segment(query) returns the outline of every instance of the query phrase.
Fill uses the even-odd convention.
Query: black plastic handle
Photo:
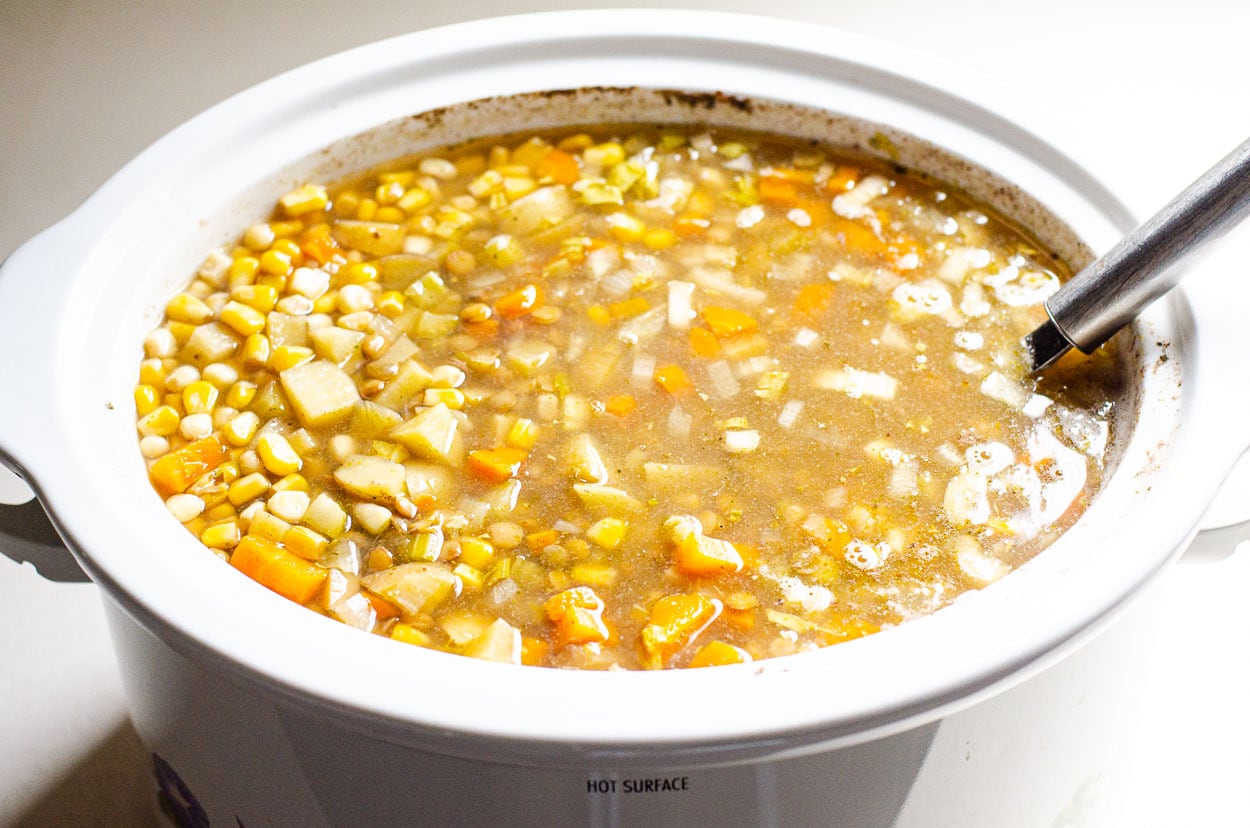
[[[6,555],[19,563],[30,562],[43,577],[56,582],[86,582],[90,580],[64,544],[38,500],[33,500],[19,505],[0,504],[0,554]]]

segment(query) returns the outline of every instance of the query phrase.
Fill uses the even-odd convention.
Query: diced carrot
[[[799,185],[804,184],[810,184],[813,182],[815,175],[814,171],[794,168],[790,167],[772,167],[767,170],[767,174],[760,179],[771,178],[775,180]]]
[[[708,358],[715,358],[720,352],[720,345],[715,335],[708,328],[694,327],[689,330],[689,339],[692,349],[697,356]]]
[[[549,529],[527,534],[526,539],[530,549],[536,552],[556,543],[560,537],[560,531],[553,529]]]
[[[743,555],[732,542],[713,538],[697,533],[691,533],[682,538],[675,546],[674,562],[677,569],[684,574],[695,577],[711,577],[740,571],[744,565]]]
[[[306,604],[319,593],[328,575],[326,570],[289,552],[276,543],[253,535],[245,535],[235,548],[230,559],[230,564],[254,580],[281,595],[300,604]]]
[[[499,298],[494,305],[495,312],[506,319],[515,319],[530,313],[543,305],[544,301],[543,293],[537,285],[530,283]]]
[[[214,437],[207,437],[186,445],[161,457],[153,463],[149,470],[150,478],[157,489],[166,497],[183,492],[199,477],[215,468],[227,459],[227,454],[221,443]]]
[[[828,192],[835,195],[846,192],[859,178],[861,174],[860,170],[849,166],[839,165],[826,182],[825,188]]]
[[[657,368],[654,373],[654,380],[662,389],[675,396],[679,396],[689,392],[693,387],[691,382],[682,368],[674,364],[669,364]]]
[[[735,309],[716,306],[707,306],[702,309],[701,315],[713,334],[722,338],[734,336],[756,330],[758,324],[755,318],[744,312]]]
[[[765,176],[760,178],[758,187],[761,199],[765,202],[784,205],[793,205],[798,198],[798,188],[796,183],[779,177]]]
[[[377,620],[382,621],[402,616],[403,612],[402,609],[388,600],[374,593],[362,589],[361,592],[369,602],[376,612]]]
[[[749,631],[753,629],[756,623],[757,612],[756,608],[736,609],[726,607],[723,612],[722,617],[726,623],[742,631]]]
[[[685,647],[721,613],[722,605],[720,601],[697,593],[679,593],[662,597],[652,605],[648,622],[641,634],[643,646],[648,656],[646,665],[653,670],[663,666],[671,656]]]
[[[813,316],[821,314],[828,310],[834,296],[834,285],[829,283],[810,283],[803,286],[800,290],[794,304],[794,308],[797,313],[807,316]]]
[[[581,172],[576,158],[572,155],[557,149],[553,149],[536,164],[535,175],[540,178],[549,177],[558,184],[571,185],[579,179]]]
[[[608,310],[613,317],[617,319],[627,318],[637,316],[649,310],[650,306],[646,299],[640,296],[635,296],[628,299],[616,302],[608,306]]]
[[[734,546],[742,559],[744,569],[753,569],[758,567],[760,562],[760,554],[758,548],[751,545],[736,543]]]
[[[299,247],[305,256],[317,262],[318,265],[323,265],[340,255],[341,248],[331,234],[330,226],[326,224],[317,224],[304,233]]]
[[[602,617],[605,606],[601,598],[589,587],[582,586],[564,590],[551,597],[543,606],[550,621],[555,625],[557,638],[561,645],[603,642],[608,640],[609,632]]]
[[[615,395],[607,400],[605,404],[605,411],[619,417],[625,417],[634,410],[637,405],[637,401],[633,396],[627,395]]]
[[[516,476],[527,455],[526,451],[508,446],[495,447],[497,448],[474,450],[469,453],[467,464],[468,471],[479,479],[489,482],[502,482]]]
[[[740,648],[718,640],[714,640],[709,642],[700,649],[689,663],[687,667],[694,668],[716,666],[741,663],[746,663],[752,661],[750,654]]]
[[[672,228],[677,235],[684,238],[701,235],[710,227],[710,219],[694,215],[684,214],[674,220]]]
[[[498,332],[499,323],[497,319],[490,318],[485,320],[473,322],[467,322],[463,323],[463,329],[465,333],[480,341],[485,340],[493,339]]]
[[[871,228],[865,224],[855,221],[839,218],[833,222],[832,229],[836,235],[840,235],[845,246],[849,250],[866,255],[882,257],[889,255],[889,245],[877,237]]]
[[[433,508],[437,503],[437,497],[428,493],[421,493],[411,498],[419,512],[425,512]]]
[[[523,665],[532,666],[541,666],[546,660],[550,647],[545,640],[526,636],[522,638],[521,661]]]

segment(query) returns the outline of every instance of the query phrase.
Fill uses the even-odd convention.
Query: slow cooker
[[[1115,194],[1079,164],[1052,124],[991,85],[925,57],[833,30],[753,17],[687,12],[595,11],[484,20],[398,37],[310,64],[233,97],[168,134],[120,171],[78,210],[13,253],[0,272],[0,370],[9,382],[11,402],[0,408],[0,458],[29,482],[77,559],[102,591],[136,727],[150,749],[168,813],[183,824],[742,824],[929,825],[931,816],[907,805],[933,743],[933,722],[1019,683],[1086,642],[1184,548],[1228,468],[1250,440],[1246,421],[1235,414],[1247,391],[1213,355],[1246,344],[1224,308],[1192,306],[1178,293],[1153,306],[1120,340],[1131,382],[1113,442],[1114,469],[1088,513],[1051,548],[1001,581],[928,617],[823,651],[709,670],[593,673],[514,667],[404,647],[360,633],[277,598],[219,561],[185,532],[152,493],[135,442],[132,391],[143,336],[207,251],[262,217],[277,196],[309,178],[334,178],[393,156],[473,137],[575,123],[680,121],[769,130],[871,151],[872,135],[886,134],[901,164],[946,179],[1030,229],[1077,267],[1104,250],[1136,223]]]

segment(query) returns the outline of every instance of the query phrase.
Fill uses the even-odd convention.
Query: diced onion
[[[1029,399],[1030,393],[1017,383],[1013,382],[1002,374],[993,370],[983,381],[980,387],[980,392],[992,399],[1002,402],[1015,409],[1022,409]]]
[[[692,305],[693,292],[696,286],[690,282],[674,280],[668,283],[668,325],[678,329],[685,329],[696,315]]]
[[[707,368],[707,373],[712,385],[711,389],[714,395],[721,399],[730,399],[739,393],[741,386],[735,378],[732,369],[726,361],[720,360],[710,364]]]
[[[868,396],[883,399],[893,399],[896,393],[898,381],[886,373],[865,371],[848,367],[840,369],[823,372],[815,376],[814,383],[818,388],[842,392],[853,398]]]
[[[640,353],[635,356],[631,372],[631,384],[636,387],[647,388],[652,384],[655,371],[656,359],[653,354]]]
[[[784,405],[778,416],[777,421],[780,426],[787,429],[793,426],[804,406],[804,402],[800,400],[791,400]]]
[[[725,446],[730,453],[750,453],[758,448],[760,441],[760,433],[756,430],[728,430],[724,432]]]
[[[690,435],[693,420],[694,419],[679,407],[675,406],[670,413],[667,422],[668,431],[675,437],[686,437]]]

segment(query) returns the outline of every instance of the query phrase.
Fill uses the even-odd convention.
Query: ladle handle
[[[1172,200],[1164,208],[1120,241],[1113,249],[1081,271],[1045,303],[1048,314],[1069,342],[1089,354],[1125,325],[1132,321],[1147,305],[1176,286],[1182,277],[1185,263],[1208,244],[1220,238],[1250,214],[1250,140],[1245,141]]]

